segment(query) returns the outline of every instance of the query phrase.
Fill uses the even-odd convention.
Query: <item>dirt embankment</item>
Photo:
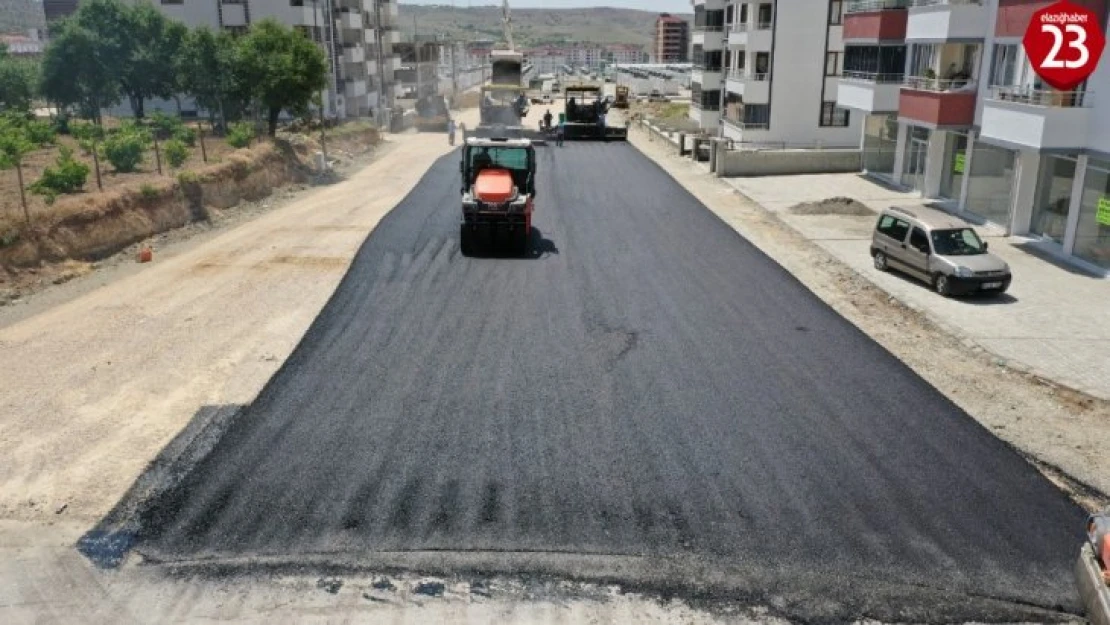
[[[208,219],[210,209],[227,210],[242,202],[262,199],[284,185],[310,181],[314,175],[312,159],[317,147],[314,138],[297,137],[262,143],[227,155],[221,162],[154,183],[61,199],[50,213],[42,216],[31,225],[0,234],[0,284],[24,270],[35,270],[44,266],[103,259],[153,235]],[[329,149],[356,154],[370,149],[379,142],[379,133],[371,127],[329,136]]]

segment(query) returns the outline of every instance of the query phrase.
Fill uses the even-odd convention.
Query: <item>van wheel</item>
[[[875,252],[873,259],[874,267],[879,271],[887,271],[888,267],[887,258],[883,252]]]
[[[934,288],[937,293],[945,297],[951,296],[951,286],[948,277],[943,274],[939,274],[934,277]]]

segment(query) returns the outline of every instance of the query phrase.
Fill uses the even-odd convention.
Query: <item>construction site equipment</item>
[[[1087,541],[1083,546],[1076,564],[1075,572],[1078,591],[1086,609],[1088,619],[1091,625],[1110,625],[1110,507],[1089,516],[1087,524]]]
[[[450,113],[444,97],[438,93],[421,97],[415,105],[417,115],[415,125],[419,132],[445,132],[448,128],[448,124],[450,120]]]
[[[527,251],[531,235],[531,219],[534,208],[536,163],[535,150],[531,141],[526,139],[489,138],[467,138],[463,146],[460,167],[462,182],[462,221],[460,225],[460,249],[464,256],[474,255],[480,248],[481,243],[491,243],[498,239],[508,238],[517,254]]]
[[[537,129],[525,128],[522,121],[529,111],[530,105],[524,80],[524,54],[514,49],[510,12],[507,0],[503,0],[503,12],[502,19],[507,49],[493,49],[490,54],[491,70],[490,80],[480,88],[480,125],[468,134],[478,138],[514,138],[529,139],[542,145],[545,141],[545,135]]]
[[[567,86],[564,92],[565,110],[564,139],[569,140],[627,140],[627,128],[622,126],[609,126],[606,119],[611,102],[600,97],[600,87],[591,85]]]
[[[630,88],[626,85],[618,85],[616,88],[614,100],[612,104],[612,108],[621,109],[628,109],[630,105],[629,95],[630,97]]]

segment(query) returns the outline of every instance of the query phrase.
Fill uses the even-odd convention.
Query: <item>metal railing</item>
[[[977,89],[975,79],[944,79],[916,76],[910,76],[904,78],[902,83],[903,87],[915,90],[937,92],[975,92]]]
[[[762,73],[749,72],[741,69],[732,69],[727,73],[727,77],[736,80],[763,82],[769,80],[771,74],[766,72]]]
[[[1091,91],[1075,91],[1037,90],[1021,86],[992,86],[988,96],[990,100],[1010,102],[1048,107],[1075,108],[1091,107]]]
[[[725,117],[722,121],[740,130],[769,130],[769,122],[745,122],[736,120],[731,118]]]
[[[866,71],[850,70],[844,70],[841,77],[842,79],[883,84],[896,84],[903,83],[905,77],[905,73],[883,73]]]
[[[692,32],[724,32],[724,25],[722,24],[715,25],[695,24],[692,28]]]
[[[871,12],[887,10],[905,9],[911,5],[912,0],[849,0],[844,7],[844,13],[848,14],[864,12]]]
[[[691,108],[704,111],[720,111],[720,104],[718,103],[700,102],[692,100],[690,104]]]

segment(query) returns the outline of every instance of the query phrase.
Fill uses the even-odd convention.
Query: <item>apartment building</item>
[[[656,63],[685,63],[689,61],[689,50],[690,40],[689,23],[682,18],[663,12],[656,20],[653,36],[652,61]]]
[[[633,44],[610,44],[605,47],[605,57],[608,62],[622,65],[631,64],[640,64],[648,62],[649,56],[642,46]]]
[[[191,27],[202,26],[234,32],[245,33],[252,23],[266,19],[273,19],[300,31],[324,48],[328,56],[331,78],[323,106],[328,114],[338,118],[377,115],[381,109],[391,107],[394,98],[395,72],[400,69],[400,63],[392,45],[400,40],[397,25],[397,4],[395,0],[162,0],[152,4],[169,17],[180,21]],[[166,108],[167,103],[153,102],[151,109]]]
[[[400,95],[404,97],[418,98],[437,93],[440,87],[438,78],[439,56],[443,44],[433,36],[420,36],[411,41],[405,41],[393,44],[393,49],[399,58],[400,69],[395,72]]]
[[[845,68],[838,93],[838,103],[866,117],[860,137],[867,172],[920,192],[960,216],[997,225],[1010,234],[1030,236],[1032,244],[1098,271],[1110,272],[1110,64],[1104,58],[1093,76],[1073,91],[1063,93],[1043,84],[1034,72],[1021,41],[1033,13],[1053,2],[1044,0],[849,0],[844,7]],[[1107,25],[1106,0],[1073,0],[1098,14],[1104,31]]]
[[[797,147],[845,147],[857,145],[863,117],[837,105],[838,78],[844,63],[842,0],[694,0],[693,64],[690,117],[711,133],[746,144]]]

